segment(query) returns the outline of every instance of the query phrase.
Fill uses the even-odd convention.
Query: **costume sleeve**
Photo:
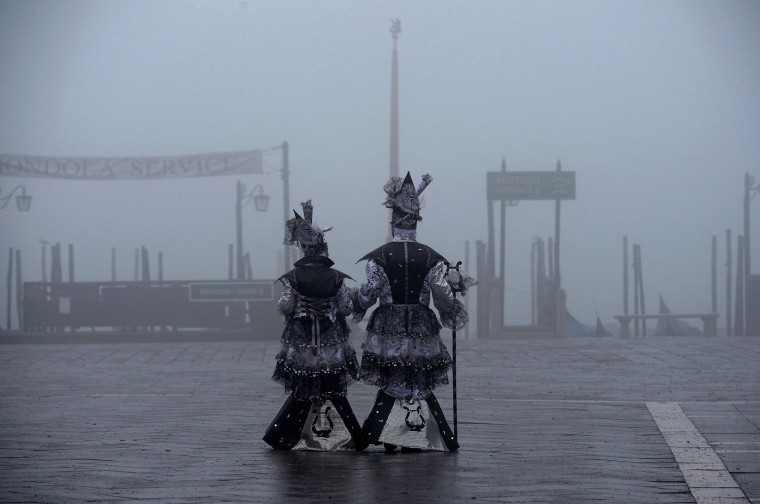
[[[386,277],[382,269],[374,260],[370,259],[367,263],[366,270],[367,279],[360,287],[353,292],[353,300],[354,322],[359,322],[364,316],[367,310],[376,302],[382,291],[384,280]]]
[[[282,279],[281,281],[284,286],[282,293],[278,301],[277,306],[278,312],[285,316],[292,315],[295,310],[297,299],[295,292],[288,280]]]
[[[446,327],[454,329],[461,329],[468,323],[468,314],[463,304],[460,300],[456,299],[455,294],[446,278],[445,264],[441,261],[436,264],[430,273],[430,284],[432,297],[434,305],[439,312],[441,323]]]
[[[352,289],[346,286],[345,281],[341,285],[341,286],[336,297],[336,309],[339,314],[346,316],[350,314],[353,310],[352,299],[351,300]]]
[[[450,286],[445,277],[444,261],[440,261],[429,271],[429,282],[433,303],[436,308],[439,312],[447,312],[452,309],[454,302],[454,294]]]

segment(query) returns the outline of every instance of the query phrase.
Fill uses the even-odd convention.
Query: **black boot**
[[[363,451],[369,444],[361,427],[356,418],[346,397],[335,397],[330,400],[336,408],[342,420],[352,437],[356,451]]]
[[[380,444],[379,438],[386,421],[392,409],[395,402],[395,398],[380,389],[377,394],[376,399],[369,414],[365,420],[362,428],[365,436],[368,442],[375,445]]]
[[[277,414],[267,429],[263,438],[272,448],[280,450],[290,450],[299,442],[302,429],[310,410],[310,401],[305,401],[297,400],[291,395],[285,401]]]
[[[426,399],[430,411],[438,426],[441,437],[448,450],[454,452],[459,448],[458,442],[454,435],[453,429],[449,425],[439,404],[432,391]]]

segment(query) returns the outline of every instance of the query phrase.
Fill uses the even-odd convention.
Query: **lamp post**
[[[16,196],[17,210],[23,212],[29,211],[32,197],[26,194],[25,186],[19,185],[12,189],[9,194],[3,197],[0,197],[0,210],[6,207],[12,197],[16,191],[20,190],[22,194]],[[2,193],[2,189],[0,187],[0,194]]]
[[[255,185],[251,192],[246,193],[246,186],[241,182],[237,181],[236,202],[236,254],[237,280],[245,280],[245,267],[243,251],[242,211],[242,208],[252,200],[255,208],[257,212],[266,212],[268,207],[270,196],[264,193],[263,187],[259,184]]]

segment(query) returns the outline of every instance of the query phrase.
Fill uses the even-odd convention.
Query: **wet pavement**
[[[213,340],[146,342],[0,344],[0,502],[150,501],[155,502],[412,502],[416,503],[501,502],[760,503],[760,338],[677,338],[657,339],[457,340],[457,376],[459,453],[387,453],[375,446],[363,453],[274,452],[260,438],[285,397],[281,387],[270,380],[279,343],[271,341]],[[375,389],[358,382],[349,389],[349,399],[361,422],[373,400]],[[450,384],[436,393],[450,421],[452,408]]]

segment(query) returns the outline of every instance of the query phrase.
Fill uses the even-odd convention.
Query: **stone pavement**
[[[269,379],[279,343],[263,341],[190,341],[111,343],[0,344],[0,502],[150,501],[155,502],[328,502],[332,503],[399,502],[430,503],[483,502],[760,503],[760,338],[717,338],[514,340],[458,340],[459,453],[385,453],[376,446],[363,453],[274,452],[260,438],[285,397],[280,387]],[[375,389],[356,383],[348,395],[361,422],[373,400]],[[451,388],[441,387],[437,395],[451,422]]]

